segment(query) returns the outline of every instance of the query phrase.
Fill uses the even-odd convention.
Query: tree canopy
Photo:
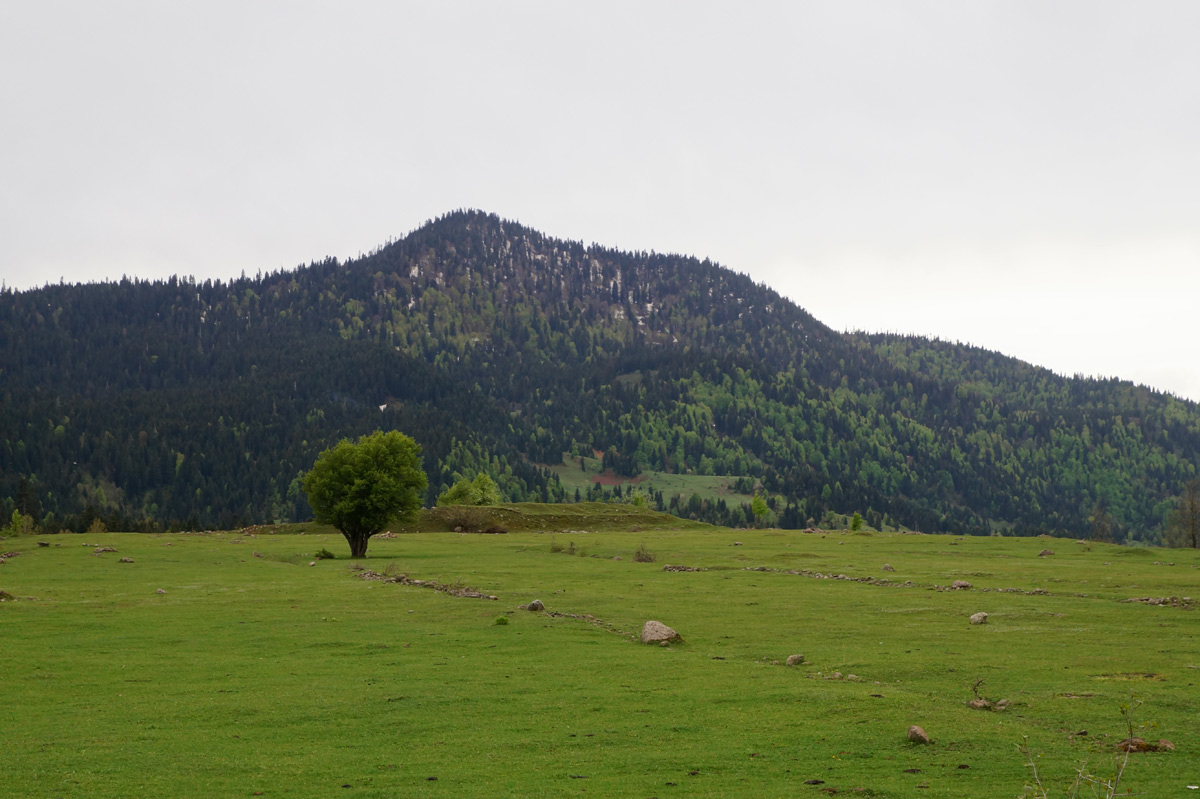
[[[438,506],[454,505],[487,506],[498,504],[501,500],[500,491],[495,481],[485,472],[479,472],[473,480],[462,478],[438,497],[437,502]]]
[[[352,442],[345,439],[320,454],[302,482],[317,521],[334,525],[349,542],[352,557],[364,557],[370,537],[382,531],[389,523],[411,521],[420,507],[428,479],[421,467],[421,448],[412,438],[397,431],[378,431]]]

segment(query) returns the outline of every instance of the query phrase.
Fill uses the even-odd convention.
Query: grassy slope
[[[500,597],[499,602],[455,598],[427,589],[353,579],[337,535],[56,536],[45,549],[26,539],[0,544],[23,553],[0,566],[0,588],[21,598],[0,605],[0,725],[5,737],[0,779],[10,797],[263,796],[822,796],[826,787],[871,796],[988,797],[1018,795],[1027,773],[1013,746],[1027,734],[1052,780],[1066,780],[1076,762],[1124,735],[1117,707],[1134,688],[1146,703],[1138,715],[1179,746],[1177,752],[1134,755],[1127,784],[1149,796],[1177,795],[1200,771],[1194,738],[1200,658],[1196,611],[1121,603],[1128,596],[1196,594],[1198,553],[1079,545],[1074,542],[888,535],[821,535],[708,529],[573,534],[517,533],[501,536],[423,534],[373,541],[366,566],[381,571],[391,564],[413,577],[463,583]],[[756,566],[913,580],[915,587],[891,587],[743,569]],[[687,643],[665,650],[629,640],[650,617],[675,626]],[[560,613],[592,614],[620,631],[516,609],[535,597]],[[1015,702],[1004,714],[969,710],[963,705],[978,678],[986,695]],[[916,722],[936,740],[925,748],[907,743],[903,732]],[[570,539],[587,557],[550,552],[550,542]],[[309,554],[325,545],[340,556],[309,568]],[[966,578],[976,589],[947,593],[928,589]],[[799,669],[772,664],[798,651],[812,664]],[[705,573],[664,573],[664,562],[707,567]],[[658,554],[658,563],[632,562],[639,543]],[[1000,587],[1049,590],[1048,596],[983,591]],[[992,614],[987,626],[969,626],[965,617],[980,609]],[[834,670],[863,676],[861,683],[822,679]],[[94,556],[86,544],[115,546],[120,552]],[[1109,754],[1092,754],[1094,770],[1109,768]],[[1047,544],[1058,554],[1036,557]]]
[[[656,490],[661,491],[667,500],[678,493],[686,503],[693,493],[699,494],[701,499],[713,502],[723,498],[731,507],[750,503],[753,495],[738,493],[730,487],[737,481],[737,476],[700,475],[669,473],[648,470],[643,472],[636,478],[617,478],[623,486],[646,491]],[[557,475],[570,496],[577,489],[585,493],[601,472],[601,460],[593,458],[583,458],[587,471],[581,469],[577,458],[567,455],[562,464],[541,466]]]

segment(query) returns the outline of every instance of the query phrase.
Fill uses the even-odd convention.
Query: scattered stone
[[[928,744],[932,742],[930,737],[920,726],[912,725],[907,732],[907,739],[911,742],[921,744]]]
[[[612,560],[617,561],[621,561],[622,559],[622,557],[618,555],[617,556],[613,556]]]
[[[965,590],[970,589],[973,587],[971,583],[967,581],[963,580],[954,580],[951,585],[951,590]]]
[[[1125,602],[1138,603],[1156,606],[1167,606],[1179,608],[1190,608],[1192,603],[1191,597],[1136,597],[1123,600]]]
[[[1174,751],[1176,746],[1168,740],[1162,739],[1156,742],[1148,741],[1139,737],[1125,738],[1117,744],[1117,750],[1127,752],[1141,752]]]
[[[49,547],[51,543],[44,541],[38,541],[37,544],[38,547]]]
[[[1138,752],[1151,751],[1152,744],[1145,740],[1139,737],[1132,737],[1120,741],[1117,745],[1118,751],[1133,752]]]
[[[94,549],[92,554],[99,555],[104,553],[117,552],[115,548],[103,546],[99,546]]]
[[[805,663],[805,656],[801,654],[792,654],[787,657],[785,663],[788,667],[801,665]]]
[[[16,597],[12,594],[6,591],[0,590],[0,601],[15,601]]]
[[[308,565],[311,567],[316,565],[316,561],[310,561],[310,562]]]
[[[967,706],[973,709],[986,710],[993,710],[993,703],[986,699],[982,698],[976,698],[968,701]]]
[[[743,543],[740,541],[736,541],[732,543],[732,546],[743,546]]]
[[[1044,549],[1039,552],[1039,557],[1045,557],[1052,556],[1055,554],[1052,550]]]
[[[826,679],[835,680],[840,680],[844,677],[839,671],[835,671],[826,677]]]
[[[705,570],[702,568],[683,565],[674,565],[668,564],[664,566],[663,571],[670,572],[699,572]]]
[[[987,624],[988,613],[984,612],[979,612],[970,616],[969,621],[971,625],[983,624]]]
[[[683,640],[676,631],[662,623],[654,620],[650,620],[645,623],[641,636],[641,642],[646,644],[657,643],[664,644],[669,644],[673,642],[680,642]]]
[[[16,557],[21,553],[12,551],[8,552],[0,553],[0,558],[7,559]]]
[[[804,784],[809,785],[820,785],[825,783],[825,781],[820,779],[810,779],[806,780]]]
[[[526,605],[526,609],[529,611],[544,611],[545,609],[544,605],[541,600],[536,599]]]
[[[382,574],[356,564],[350,567],[358,572],[357,577],[366,580],[380,581],[405,585],[430,588],[456,597],[469,598],[478,598],[490,600],[499,600],[496,595],[488,595],[470,588],[454,585],[447,585],[432,581],[412,579],[403,574],[392,576]]]
[[[889,564],[885,564],[881,568],[882,571],[893,572],[896,570]]]
[[[397,538],[397,534],[393,532],[389,531],[384,532],[380,533],[375,536],[376,539],[393,539]]]
[[[864,680],[859,676],[852,673],[845,676],[846,681],[855,682],[861,682]]]
[[[168,593],[164,589],[160,588],[156,590],[156,594],[164,594]]]
[[[119,562],[124,563],[132,563],[135,561],[131,558],[127,557],[123,557],[119,559]]]

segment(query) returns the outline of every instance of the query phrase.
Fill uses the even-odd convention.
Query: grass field
[[[695,492],[703,500],[713,502],[722,499],[732,506],[751,503],[752,495],[736,492],[732,487],[738,478],[729,476],[680,474],[645,470],[636,478],[620,478],[610,473],[601,474],[602,464],[601,459],[585,457],[581,458],[586,469],[580,468],[580,458],[564,454],[563,464],[543,466],[557,475],[569,494],[577,489],[584,492],[600,477],[618,481],[623,485],[646,491],[659,490],[667,499],[678,494],[685,503]]]
[[[17,598],[0,604],[0,795],[7,797],[632,797],[1019,796],[1030,772],[1015,747],[1026,737],[1055,796],[1086,757],[1097,774],[1112,770],[1116,742],[1127,734],[1118,706],[1137,694],[1136,721],[1156,724],[1142,737],[1172,740],[1176,751],[1132,754],[1124,785],[1149,797],[1188,796],[1200,781],[1200,626],[1193,602],[1177,607],[1123,602],[1130,597],[1190,597],[1198,592],[1198,553],[1042,540],[879,534],[813,534],[709,528],[620,530],[614,518],[598,525],[515,507],[534,532],[482,535],[422,533],[372,541],[368,560],[352,564],[342,538],[309,526],[300,534],[75,535],[1,541],[0,550],[19,553],[0,566],[0,588]],[[462,598],[424,587],[360,579],[354,566],[483,591],[499,600]],[[665,649],[633,640],[648,618],[672,625],[686,641]],[[1012,703],[1001,713],[967,708],[978,680],[980,694]],[[923,726],[934,743],[910,744],[904,734],[911,723]],[[819,577],[815,574],[887,579],[891,585]],[[632,560],[639,545],[658,556],[652,564]],[[803,667],[777,665],[795,652],[806,656]],[[969,590],[936,590],[958,579],[973,583]],[[664,564],[690,565],[706,571],[666,572]],[[977,610],[990,613],[987,625],[967,624]],[[551,613],[521,610],[536,597]],[[313,561],[324,546],[339,558]]]

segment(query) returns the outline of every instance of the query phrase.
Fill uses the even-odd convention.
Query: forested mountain
[[[779,520],[792,527],[837,510],[928,531],[1086,534],[1097,506],[1133,538],[1155,538],[1167,502],[1200,465],[1200,407],[1124,381],[1066,378],[986,350],[921,338],[837,333],[764,285],[708,261],[651,253],[627,253],[558,240],[480,212],[456,212],[346,264],[332,259],[297,269],[224,283],[181,279],[59,286],[0,294],[0,495],[6,515],[15,507],[35,512],[48,527],[84,528],[98,514],[123,527],[219,527],[308,516],[297,478],[328,445],[379,428],[400,428],[423,444],[432,500],[456,475],[488,470],[509,499],[567,500],[557,477],[537,464],[559,464],[564,453],[603,454],[607,465],[629,477],[643,470],[744,476],[778,498]],[[691,514],[728,522],[728,509],[692,504]]]

